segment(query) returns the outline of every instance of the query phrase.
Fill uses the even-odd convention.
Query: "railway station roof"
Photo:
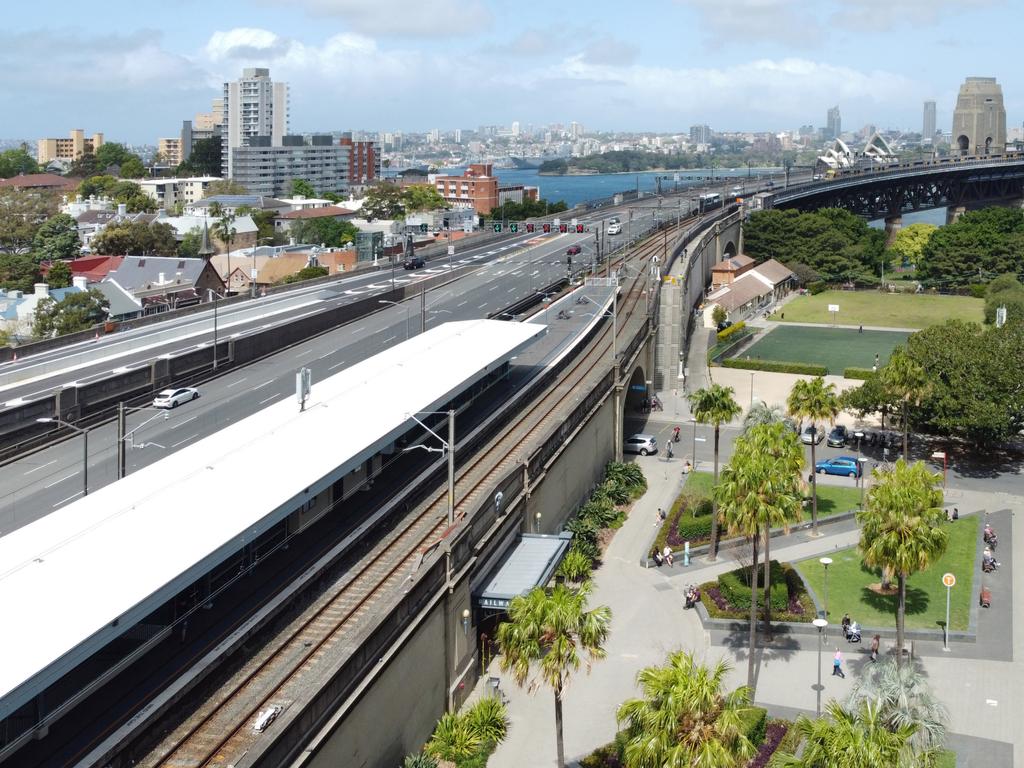
[[[322,381],[314,382],[303,413],[294,397],[284,399],[0,539],[0,595],[5,628],[0,637],[0,717],[13,711],[222,561],[395,440],[413,424],[408,414],[436,410],[547,332],[543,325],[485,320],[449,322],[385,350]]]
[[[566,531],[556,535],[524,534],[488,582],[477,599],[481,608],[506,611],[513,598],[549,581],[570,543],[572,534]]]

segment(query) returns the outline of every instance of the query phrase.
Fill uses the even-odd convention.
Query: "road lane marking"
[[[40,470],[57,462],[57,459],[55,459],[36,467],[23,473],[26,476]]]
[[[79,491],[74,494],[52,505],[52,508],[55,508],[75,498],[80,495],[82,495],[83,491]]]
[[[50,488],[74,477],[78,474],[78,471],[73,472],[73,473],[54,481],[49,484],[44,486],[44,488]]]
[[[487,307],[488,305],[489,304],[485,303],[478,306],[477,309],[482,309]]]
[[[274,383],[275,380],[268,380],[254,387],[253,386],[253,391],[257,390],[266,386],[270,384]]]
[[[334,353],[333,351],[329,351],[324,354],[319,356],[318,359],[324,359],[330,356]]]
[[[233,387],[246,381],[247,381],[248,377],[244,377],[234,382],[227,384],[226,387],[227,388]]]
[[[468,300],[465,300],[458,304],[457,303],[457,307],[460,307],[468,303]]]
[[[263,400],[259,401],[258,405],[262,405],[271,401],[275,399],[279,396],[276,394],[273,395]]]
[[[189,418],[176,424],[171,427],[171,429],[176,429],[197,419],[199,417],[198,415]]]
[[[357,334],[365,330],[365,326],[361,326],[361,327],[355,329],[351,331],[351,334]]]
[[[307,350],[300,352],[296,355],[295,354],[296,359],[302,357],[306,355],[311,354],[312,350],[313,349],[307,349]]]
[[[171,448],[176,448],[181,445],[188,441],[198,437],[198,433],[190,436],[176,443],[172,444]]]
[[[345,363],[344,359],[338,363],[329,367],[328,370],[333,370],[345,364]]]
[[[492,291],[496,290],[500,287],[499,285],[495,285],[491,287],[487,290]]]
[[[395,340],[398,336],[392,336],[386,339],[385,339],[383,343],[386,344],[390,342]]]

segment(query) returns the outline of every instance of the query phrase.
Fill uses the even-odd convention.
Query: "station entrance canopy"
[[[497,569],[493,576],[486,581],[486,585],[478,598],[478,604],[482,609],[506,611],[512,599],[527,592],[536,586],[547,584],[559,564],[571,541],[571,532],[563,532],[557,535],[524,534],[511,552]]]

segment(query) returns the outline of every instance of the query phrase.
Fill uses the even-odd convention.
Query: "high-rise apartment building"
[[[72,162],[78,159],[84,154],[92,154],[104,144],[103,133],[96,133],[90,138],[86,138],[82,129],[72,129],[67,139],[57,138],[49,138],[39,139],[37,143],[37,160],[40,165],[45,165],[54,160]]]
[[[691,126],[689,132],[690,138],[690,142],[694,144],[709,144],[711,141],[711,130],[709,126],[705,124]]]
[[[161,165],[176,166],[181,163],[184,159],[182,155],[182,147],[183,141],[182,137],[171,137],[167,138],[159,138],[157,151],[161,159]]]
[[[227,178],[234,178],[234,151],[247,145],[252,138],[267,137],[270,147],[280,147],[289,127],[288,83],[273,82],[268,68],[245,68],[240,80],[223,83],[223,106],[221,132],[223,152],[222,173]]]
[[[827,114],[825,136],[828,140],[839,138],[842,132],[840,107],[838,105],[828,109]]]
[[[936,103],[934,100],[924,101],[923,116],[922,143],[932,143],[936,132]]]
[[[1006,141],[1006,115],[1001,88],[994,77],[968,77],[960,88],[953,118],[953,146],[964,154],[978,154],[1003,153]]]
[[[298,135],[284,135],[279,145],[273,145],[271,136],[250,136],[244,145],[231,150],[233,171],[232,179],[244,186],[249,194],[276,197],[290,195],[292,179],[303,179],[310,182],[317,194],[324,194],[328,192],[343,193],[348,190],[349,146],[336,144],[331,135],[314,135],[308,138]]]
[[[378,142],[371,140],[354,140],[351,132],[345,132],[340,138],[339,145],[348,148],[348,161],[347,180],[350,185],[364,185],[372,182],[380,178],[382,174],[382,154]]]
[[[511,135],[514,137],[518,137],[520,134],[520,121],[513,121],[511,125]]]

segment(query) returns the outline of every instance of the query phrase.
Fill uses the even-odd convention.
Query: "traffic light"
[[[584,225],[582,224],[577,224],[576,227],[576,233],[584,233]]]
[[[428,233],[429,228],[427,223],[421,223],[419,226],[419,230],[421,234],[424,234]]]
[[[572,263],[572,259],[571,255],[567,255],[567,264],[570,268]]]
[[[526,229],[527,233],[534,233],[535,231],[535,224],[531,223],[527,223],[526,225]]]
[[[448,217],[444,217],[443,220],[443,229],[448,230],[450,226],[450,222]]]
[[[542,228],[544,233],[550,233],[551,231],[551,224],[549,223],[543,223]]]
[[[566,224],[560,224],[559,227],[559,232],[562,233],[567,233],[568,231],[568,225]]]
[[[514,234],[518,232],[519,227],[518,223],[510,223],[509,226],[509,231]]]
[[[503,227],[502,223],[498,222],[494,223],[493,224],[493,231],[496,233],[501,233],[503,228]]]

